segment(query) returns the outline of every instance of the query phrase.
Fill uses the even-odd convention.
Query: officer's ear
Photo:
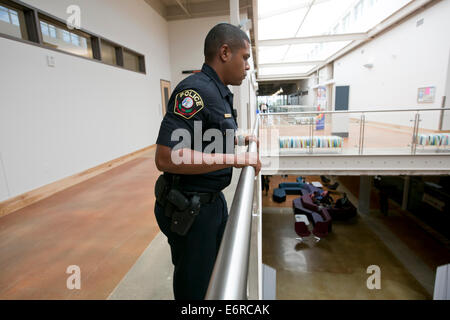
[[[226,62],[230,60],[232,54],[231,49],[227,44],[224,44],[220,47],[219,51],[219,55],[220,59],[222,62]]]

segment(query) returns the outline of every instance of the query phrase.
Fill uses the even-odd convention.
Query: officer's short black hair
[[[222,45],[226,44],[230,47],[232,52],[241,48],[245,48],[245,41],[250,42],[249,38],[245,32],[238,27],[227,23],[220,23],[211,29],[208,34],[205,40],[204,53],[206,62],[213,60],[218,51]]]

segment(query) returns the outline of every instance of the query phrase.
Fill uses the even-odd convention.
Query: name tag
[[[232,114],[224,114],[224,117],[227,118],[232,118]]]

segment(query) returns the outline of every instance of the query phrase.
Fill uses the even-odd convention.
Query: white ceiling
[[[272,79],[300,79],[308,77],[318,69],[378,34],[433,0],[239,0],[241,12],[247,12],[253,23],[253,27],[250,32],[252,39],[253,58],[257,72],[257,80],[266,81]],[[144,0],[168,20],[174,20],[225,15],[229,15],[230,0]]]
[[[257,43],[258,65],[258,78],[270,77],[279,78],[284,76],[291,78],[296,75],[300,78],[308,75],[319,66],[353,43],[368,38],[367,33],[387,18],[414,0],[276,0],[258,0],[258,39]]]

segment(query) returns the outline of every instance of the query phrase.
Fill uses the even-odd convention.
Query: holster
[[[155,192],[156,200],[161,207],[164,208],[164,213],[171,221],[171,231],[176,233],[182,236],[186,235],[195,220],[196,216],[199,214],[201,206],[200,197],[194,194],[194,195],[187,196],[178,190],[178,182],[176,178],[170,184],[162,174],[158,179],[155,185]]]
[[[195,220],[195,219],[200,212],[201,205],[200,201],[200,197],[195,195],[190,198],[189,205],[183,210],[175,210],[172,215],[171,231],[183,236],[187,234]]]
[[[160,175],[156,182],[155,187],[155,195],[157,203],[162,207],[165,207],[166,205],[167,196],[170,190],[170,185],[164,176],[165,175]]]

